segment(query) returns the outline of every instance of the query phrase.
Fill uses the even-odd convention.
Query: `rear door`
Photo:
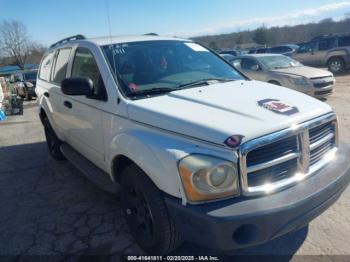
[[[82,47],[78,47],[74,52],[71,63],[70,70],[70,77],[87,77],[91,79],[94,84],[94,95],[88,97],[84,96],[72,96],[64,95],[62,103],[63,109],[64,124],[68,129],[68,140],[69,144],[95,164],[104,170],[104,158],[105,154],[104,150],[103,117],[103,113],[107,99],[107,95],[105,85],[101,75],[99,67],[93,54],[88,48]]]
[[[62,106],[63,94],[61,90],[61,82],[66,78],[68,62],[71,56],[72,48],[70,47],[66,47],[57,50],[54,55],[53,68],[51,72],[50,81],[48,84],[49,89],[48,90],[48,95],[47,99],[51,102],[52,109],[54,117],[55,126],[54,128],[56,132],[62,140],[66,140],[68,136],[67,126],[65,125],[62,110]]]

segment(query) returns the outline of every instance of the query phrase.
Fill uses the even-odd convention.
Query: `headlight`
[[[288,77],[291,82],[296,85],[308,85],[308,82],[306,78],[302,77]]]
[[[212,200],[232,196],[236,196],[239,194],[238,177],[237,169],[232,162],[205,155],[190,155],[181,160],[179,164],[179,171],[186,195],[188,200],[193,202],[198,201]]]

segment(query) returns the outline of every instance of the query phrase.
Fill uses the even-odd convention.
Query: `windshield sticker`
[[[202,51],[206,52],[210,52],[208,50],[201,46],[195,43],[184,43],[193,50],[197,52],[204,52]]]
[[[125,48],[129,47],[128,46],[127,44],[113,44],[115,45],[110,45],[109,48],[111,51],[113,55],[121,54],[126,53]]]
[[[135,92],[139,91],[139,87],[134,83],[130,83],[128,86],[128,88],[131,90],[129,91]]]
[[[291,115],[299,112],[298,108],[294,106],[292,106],[282,101],[275,99],[266,99],[258,101],[258,105],[260,106],[276,113],[287,115]]]

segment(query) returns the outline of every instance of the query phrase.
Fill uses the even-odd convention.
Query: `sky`
[[[167,36],[191,37],[210,34],[227,33],[248,29],[254,29],[262,25],[269,26],[276,26],[291,25],[318,21],[328,17],[338,20],[342,19],[345,13],[350,13],[350,0],[260,0],[239,1],[235,0],[0,0],[0,21],[13,19],[21,21],[27,26],[28,34],[31,39],[39,42],[46,46],[68,36],[79,34],[83,34],[88,37],[106,36],[110,34],[114,35],[141,34],[152,32]]]

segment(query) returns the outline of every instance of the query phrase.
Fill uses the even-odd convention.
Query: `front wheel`
[[[53,158],[57,160],[65,160],[65,158],[60,149],[61,144],[62,146],[62,141],[58,138],[50,124],[47,118],[46,117],[44,124],[45,134],[48,147],[50,153]]]
[[[141,169],[134,165],[130,165],[123,171],[121,182],[122,188],[120,198],[123,211],[130,230],[135,240],[142,249],[151,254],[166,254],[177,248],[182,242],[181,236],[177,230],[174,223],[168,213],[162,194],[154,184]]]

